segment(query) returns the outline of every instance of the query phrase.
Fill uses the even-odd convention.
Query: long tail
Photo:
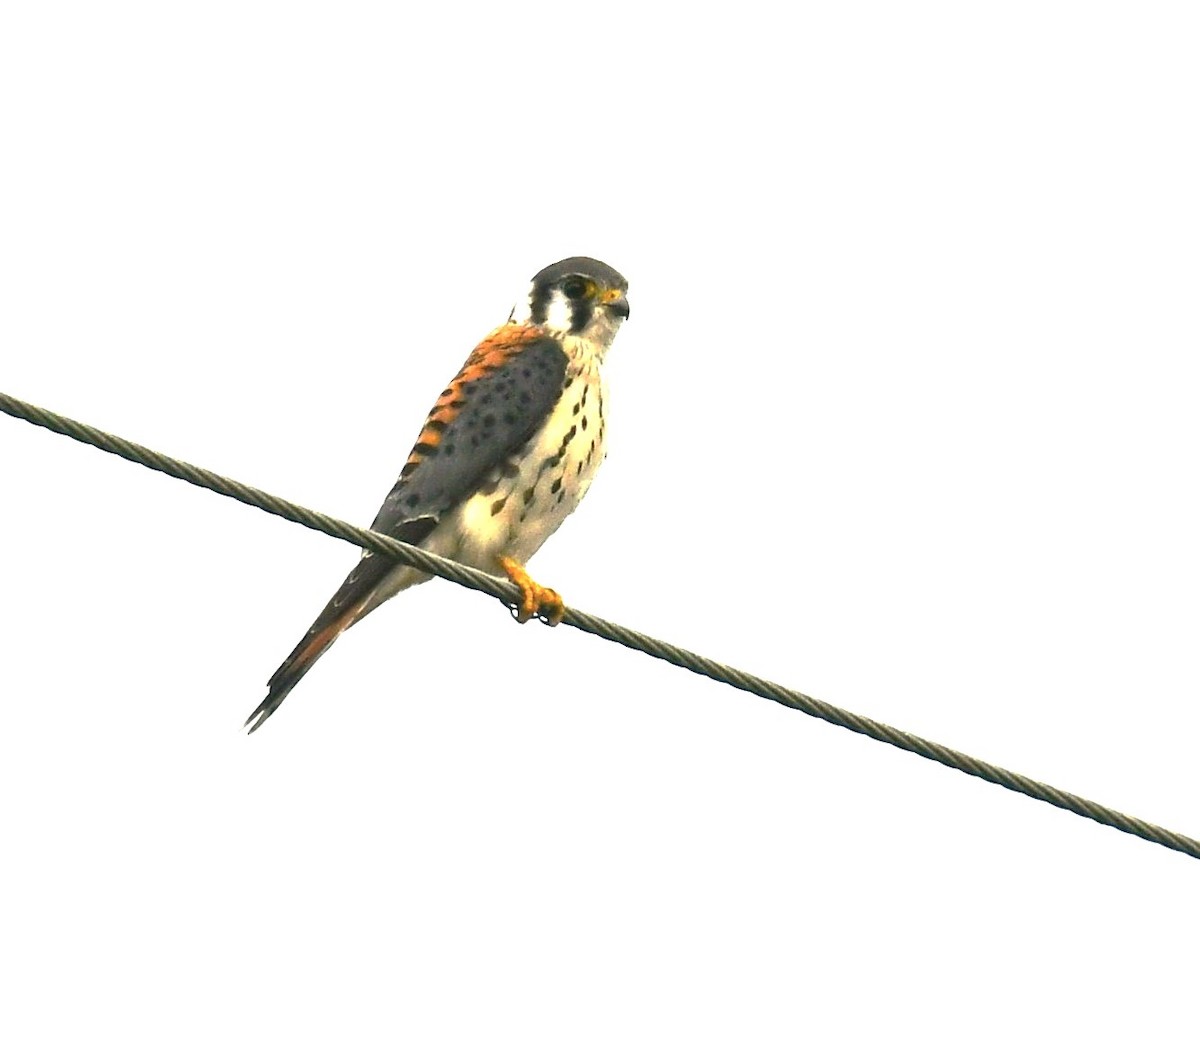
[[[268,681],[269,693],[244,723],[252,734],[268,719],[309,670],[343,632],[384,601],[391,594],[379,596],[381,581],[396,565],[389,559],[370,555],[362,559],[355,567],[309,629],[304,637]]]

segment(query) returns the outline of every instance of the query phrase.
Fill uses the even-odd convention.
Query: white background
[[[369,522],[443,383],[543,265],[574,252],[599,256],[628,275],[633,316],[610,357],[611,453],[589,499],[533,564],[572,603],[1193,836],[1200,836],[1197,276],[1200,238],[1197,39],[1190,4],[940,4],[534,5],[232,4],[12,4],[0,21],[0,389],[342,517]],[[1176,1038],[1194,1024],[1200,863],[569,630],[514,626],[498,603],[437,581],[404,595],[341,640],[258,735],[238,731],[271,674],[356,558],[353,548],[0,416],[0,829],[0,1033],[15,1039],[663,1040]]]

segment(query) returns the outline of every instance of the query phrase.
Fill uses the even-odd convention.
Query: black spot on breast
[[[496,500],[491,507],[491,514],[494,516],[501,512],[504,508],[507,502],[507,497]]]
[[[496,420],[495,414],[490,413],[483,416],[482,423],[485,428],[489,428],[494,427]]]
[[[415,509],[420,502],[420,496],[416,493],[408,495],[404,502],[409,509]]]
[[[582,418],[581,423],[582,429],[586,431],[588,427],[588,418],[586,415]]]
[[[551,494],[558,493],[562,488],[563,483],[561,477],[554,480],[554,481],[550,487]]]
[[[533,486],[527,489],[523,495],[523,503],[528,506],[534,502],[536,486]]]
[[[556,504],[557,505],[562,503],[566,494],[566,490],[565,489],[558,493]]]
[[[583,461],[581,460],[577,463],[576,474],[578,477],[581,473],[583,465]]]

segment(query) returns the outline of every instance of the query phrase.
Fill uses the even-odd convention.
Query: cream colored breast
[[[596,357],[580,352],[567,369],[569,381],[554,411],[522,451],[509,459],[485,482],[480,491],[457,509],[449,527],[454,530],[458,545],[453,556],[461,561],[495,573],[497,555],[508,555],[523,563],[533,555],[583,499],[605,455],[604,385]]]

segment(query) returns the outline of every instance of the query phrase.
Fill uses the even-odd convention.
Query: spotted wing
[[[562,393],[568,360],[560,342],[529,327],[513,325],[500,327],[474,350],[461,370],[443,392],[427,420],[393,490],[389,494],[370,527],[408,541],[410,531],[419,530],[474,494],[492,470],[523,446],[548,416]]]

